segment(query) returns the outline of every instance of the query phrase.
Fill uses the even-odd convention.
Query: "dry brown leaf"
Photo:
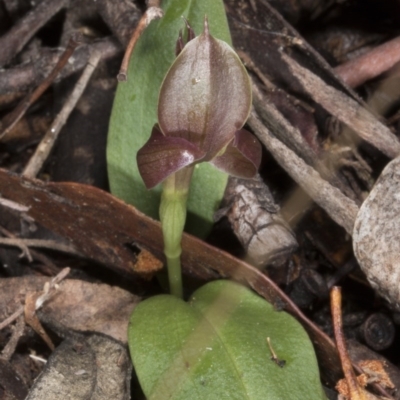
[[[33,292],[27,294],[25,301],[25,305],[24,310],[25,321],[45,342],[52,351],[55,347],[51,339],[46,332],[39,320],[36,313],[36,301],[41,294],[40,292]]]
[[[127,344],[127,330],[130,315],[140,298],[118,287],[113,287],[103,284],[94,284],[78,280],[65,280],[59,286],[58,292],[46,302],[38,313],[40,320],[51,326],[59,329],[81,331],[94,331],[108,335],[122,342]],[[49,279],[29,276],[27,277],[0,279],[0,319],[3,320],[11,314],[18,308],[28,292],[39,291]]]

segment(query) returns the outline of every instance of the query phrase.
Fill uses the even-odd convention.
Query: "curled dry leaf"
[[[388,301],[393,308],[400,312],[400,184],[400,157],[397,157],[386,166],[377,182],[358,212],[353,233],[353,245],[355,254],[360,266],[373,288]]]
[[[24,315],[26,323],[31,326],[34,331],[42,338],[51,350],[54,350],[54,345],[52,341],[41,324],[36,314],[36,309],[35,305],[37,300],[40,295],[40,292],[34,292],[32,293],[28,293],[25,300]]]

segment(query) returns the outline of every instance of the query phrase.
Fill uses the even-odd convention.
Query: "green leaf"
[[[293,317],[282,311],[277,311],[267,302],[245,287],[229,281],[215,281],[204,286],[194,293],[188,304],[173,296],[165,295],[153,297],[139,304],[132,315],[129,328],[129,346],[134,366],[144,393],[149,400],[205,400],[236,399],[261,400],[292,399],[323,400],[325,396],[319,380],[318,366],[312,345],[304,329]],[[271,341],[272,347],[279,359],[287,361],[283,367],[279,367],[271,358],[271,353],[266,340],[268,336]]]
[[[128,74],[128,82],[119,83],[110,122],[107,150],[108,171],[111,191],[116,196],[133,205],[146,214],[157,219],[161,190],[161,185],[150,191],[145,188],[139,173],[136,161],[136,153],[145,143],[150,136],[153,125],[157,122],[157,105],[160,86],[165,75],[175,58],[175,46],[179,31],[185,26],[181,17],[185,16],[197,34],[202,32],[205,13],[208,17],[211,34],[231,44],[230,35],[222,0],[164,0],[162,3],[165,14],[163,18],[150,24],[138,42],[131,59]],[[226,186],[228,175],[209,165],[205,163],[196,166],[192,181],[188,205],[187,231],[202,237],[208,233],[213,223],[213,215],[220,203]]]

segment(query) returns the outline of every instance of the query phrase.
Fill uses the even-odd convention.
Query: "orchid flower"
[[[252,102],[250,81],[244,66],[235,52],[228,44],[211,36],[207,19],[205,17],[203,34],[189,41],[183,48],[182,36],[178,39],[177,48],[180,52],[164,79],[160,90],[158,106],[158,123],[154,126],[150,138],[137,154],[138,169],[148,190],[163,181],[163,191],[160,207],[160,216],[164,237],[164,251],[166,255],[170,278],[171,291],[181,297],[181,283],[174,283],[180,274],[180,244],[186,216],[186,201],[194,166],[202,162],[210,162],[217,168],[236,177],[251,178],[256,174],[261,158],[261,146],[257,139],[250,133],[242,128],[248,117]],[[189,28],[188,39],[193,36]]]
[[[139,170],[147,188],[152,188],[172,174],[188,166],[201,162],[208,161],[218,168],[236,177],[249,178],[256,174],[260,162],[261,148],[256,138],[248,132],[241,129],[248,117],[251,105],[251,84],[245,68],[236,53],[227,43],[210,36],[207,19],[205,20],[203,33],[189,42],[178,56],[165,77],[161,87],[158,106],[158,125],[154,126],[150,139],[138,152],[137,157]]]

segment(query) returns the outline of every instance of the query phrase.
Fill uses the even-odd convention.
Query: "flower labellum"
[[[169,176],[185,168],[204,161],[210,162],[217,168],[237,177],[250,178],[256,174],[261,158],[261,145],[254,136],[242,128],[248,117],[251,106],[251,84],[245,68],[232,48],[227,43],[210,36],[207,19],[205,19],[203,33],[186,44],[170,68],[161,86],[158,107],[158,125],[154,126],[150,139],[138,152],[137,159],[139,170],[147,188],[151,188],[162,182]]]

